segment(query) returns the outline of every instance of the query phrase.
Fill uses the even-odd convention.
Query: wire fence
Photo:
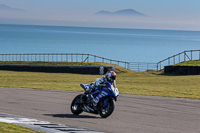
[[[56,62],[61,62],[65,61],[70,62],[96,62],[109,63],[118,65],[127,68],[125,69],[129,69],[129,62],[114,60],[98,56],[90,54],[71,53],[32,53],[30,54],[0,54],[0,61],[39,61]]]
[[[63,61],[72,62],[98,62],[115,64],[122,67],[135,71],[144,71],[153,70],[158,71],[163,69],[165,67],[163,66],[172,65],[185,61],[196,60],[200,60],[200,50],[188,50],[190,51],[185,51],[172,56],[165,59],[157,63],[137,62],[130,62],[115,60],[110,59],[94,55],[90,54],[70,53],[37,53],[17,54],[0,54],[0,61],[35,61],[54,62],[65,62]]]
[[[129,69],[135,71],[147,71],[152,70],[157,71],[157,63],[153,63],[141,62],[129,62]]]

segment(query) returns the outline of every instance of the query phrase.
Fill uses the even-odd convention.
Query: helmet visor
[[[116,76],[112,76],[111,79],[114,80],[116,79]]]

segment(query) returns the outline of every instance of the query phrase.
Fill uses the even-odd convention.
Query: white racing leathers
[[[101,84],[105,84],[107,82],[107,78],[105,77],[103,77],[99,79],[98,78],[96,82],[92,83],[88,89],[89,93],[90,92],[100,85]],[[112,84],[115,89],[116,87],[116,81],[114,80]]]

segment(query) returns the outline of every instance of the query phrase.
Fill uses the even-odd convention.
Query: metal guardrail
[[[157,70],[161,70],[165,67],[163,66],[172,65],[186,61],[196,60],[200,60],[200,50],[187,50],[189,51],[184,51],[182,52],[167,58],[157,63]]]

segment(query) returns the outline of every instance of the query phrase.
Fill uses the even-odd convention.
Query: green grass
[[[175,75],[165,75],[160,72],[136,72],[130,71],[120,67],[116,67],[117,71],[117,86],[121,94],[125,94],[148,95],[158,96],[175,97],[180,97],[185,98],[200,99],[200,75],[189,75],[185,76]],[[28,72],[24,72],[4,71],[0,71],[0,86],[3,87],[24,88],[45,89],[57,90],[76,91],[82,91],[82,88],[78,85],[81,83],[88,84],[95,81],[97,77],[98,78],[103,77],[100,75],[83,75],[79,74],[59,73],[50,73]],[[112,64],[107,64],[110,65]]]
[[[42,132],[35,131],[25,127],[20,126],[13,124],[6,123],[0,122],[0,133],[40,133]]]
[[[190,61],[182,62],[178,64],[175,65],[186,66],[200,66],[200,60],[192,60],[194,61]]]
[[[117,86],[120,92],[121,93],[125,94],[148,95],[160,96],[175,97],[192,98],[196,99],[200,99],[200,75],[186,76],[176,76],[160,75],[159,73],[137,72],[128,72],[124,73],[117,73]],[[82,91],[82,88],[78,85],[81,83],[87,84],[95,81],[96,78],[100,78],[102,75],[84,75],[64,73],[49,73],[27,72],[22,72],[4,71],[0,71],[0,86],[3,87],[24,88],[47,89],[55,90],[78,91]]]

